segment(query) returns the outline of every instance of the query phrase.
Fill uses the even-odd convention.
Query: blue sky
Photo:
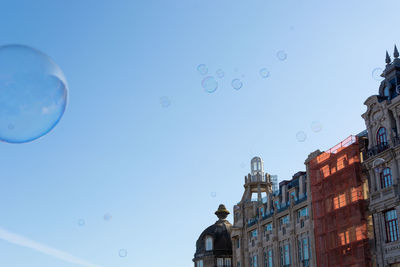
[[[357,134],[366,127],[360,116],[365,110],[364,99],[378,92],[378,83],[371,75],[373,68],[384,67],[385,50],[393,51],[393,45],[400,42],[396,11],[400,8],[399,1],[374,1],[260,0],[238,1],[217,0],[155,1],[39,1],[1,1],[0,9],[0,44],[16,43],[32,46],[51,56],[64,72],[69,86],[69,102],[63,118],[50,133],[35,141],[19,145],[0,143],[0,158],[2,165],[0,179],[0,234],[32,240],[31,246],[45,245],[95,265],[104,267],[159,266],[184,267],[191,266],[196,240],[204,228],[217,220],[213,213],[222,202],[230,210],[242,197],[244,176],[249,172],[249,160],[256,155],[263,157],[266,172],[278,175],[280,180],[288,179],[296,172],[304,169],[304,161],[309,153],[317,149],[327,149],[351,134]],[[0,266],[15,267],[64,267],[83,266],[20,245],[2,239],[0,243]],[[218,69],[224,69],[225,77],[218,80],[218,89],[213,93],[206,93],[201,86],[203,76],[195,70],[199,64],[205,64],[213,76]],[[231,88],[231,80],[240,78],[244,86],[239,91]],[[309,127],[314,120],[320,122],[323,128],[317,134]],[[300,130],[308,134],[305,142],[297,142],[296,135]],[[264,80],[258,73],[261,68],[267,68],[272,75]],[[168,108],[159,104],[163,95],[170,100]],[[277,51],[285,51],[287,59],[282,61],[277,58]],[[120,249],[127,249],[127,257],[118,256]],[[113,219],[106,221],[102,216],[109,212]],[[84,226],[77,225],[80,219],[86,220]]]

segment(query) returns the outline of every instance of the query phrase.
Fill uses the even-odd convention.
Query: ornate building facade
[[[365,122],[368,133],[368,147],[365,152],[363,165],[370,182],[370,199],[369,208],[373,216],[375,239],[375,249],[373,255],[376,259],[377,265],[381,267],[388,266],[400,266],[400,245],[398,219],[400,216],[400,193],[399,189],[400,143],[399,133],[400,127],[400,65],[399,52],[395,46],[394,57],[393,62],[387,52],[386,55],[386,66],[382,74],[383,81],[381,82],[378,95],[371,96],[363,103],[367,106],[367,110],[362,116]]]
[[[234,208],[234,224],[232,228],[233,262],[233,267],[256,267],[263,266],[267,267],[278,266],[315,266],[312,219],[309,182],[308,184],[306,172],[297,172],[290,181],[282,181],[279,185],[279,190],[275,195],[272,191],[271,176],[265,173],[262,158],[256,157],[251,160],[251,173],[245,177],[244,192],[241,201]]]

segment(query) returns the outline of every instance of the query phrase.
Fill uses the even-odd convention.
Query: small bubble
[[[85,220],[83,219],[79,219],[78,222],[79,227],[80,226],[84,226],[85,224]]]
[[[120,249],[118,255],[119,253],[120,258],[121,256],[122,258],[127,256],[127,254],[128,254],[126,249]]]
[[[13,124],[9,124],[8,127],[9,130],[13,130],[14,129],[14,125]]]
[[[313,132],[317,132],[316,133],[321,131],[322,129],[322,124],[318,121],[313,121],[311,124],[311,128]]]
[[[218,87],[218,83],[213,76],[208,76],[204,78],[201,84],[205,91],[209,93],[212,93],[216,91]]]
[[[220,79],[224,77],[225,74],[223,70],[222,69],[218,69],[216,72],[216,74],[217,78],[221,78]]]
[[[216,197],[217,193],[216,195],[216,192],[212,192],[210,193],[211,197]]]
[[[208,69],[206,65],[205,64],[201,64],[197,66],[197,71],[202,75],[206,75],[208,73]]]
[[[290,29],[292,31],[296,28],[294,26],[290,26],[289,30]]]
[[[160,96],[159,102],[162,107],[165,108],[169,107],[171,104],[171,103],[170,99],[166,96],[162,96],[161,98]]]
[[[110,221],[112,219],[112,215],[110,213],[106,213],[105,215],[104,213],[103,219],[106,221]]]
[[[259,73],[262,78],[268,78],[270,75],[270,73],[268,69],[267,68],[263,68],[261,69],[260,69]]]
[[[378,68],[373,69],[372,72],[372,76],[374,80],[378,81],[382,81],[384,78],[380,76],[382,74],[383,70],[383,69],[378,67]]]
[[[277,55],[277,58],[281,61],[283,61],[287,59],[287,53],[285,51],[281,50],[279,51],[278,51],[276,55]]]
[[[240,165],[241,168],[244,168],[245,167],[245,163],[242,162]]]
[[[238,90],[242,88],[243,84],[241,80],[239,79],[233,79],[231,83],[232,87],[236,90]]]
[[[298,142],[304,142],[306,140],[307,136],[305,132],[304,131],[300,131],[296,133],[296,138]]]

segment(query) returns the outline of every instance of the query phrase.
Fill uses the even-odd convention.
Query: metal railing
[[[400,137],[393,137],[391,141],[392,142],[384,142],[372,147],[369,149],[367,151],[366,159],[370,157],[372,157],[388,149],[396,146],[400,144]]]

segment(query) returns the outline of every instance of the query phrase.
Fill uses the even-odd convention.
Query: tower
[[[231,233],[231,224],[226,219],[229,213],[224,204],[220,204],[215,214],[219,218],[215,223],[204,230],[201,234],[196,243],[196,251],[193,259],[194,267],[231,267],[232,263],[232,244],[230,235]]]
[[[263,160],[259,157],[254,157],[251,161],[251,172],[244,178],[245,184],[244,183],[245,191],[241,201],[246,203],[257,202],[267,202],[267,194],[272,193],[272,186],[270,176],[269,174],[264,174],[264,165]]]

